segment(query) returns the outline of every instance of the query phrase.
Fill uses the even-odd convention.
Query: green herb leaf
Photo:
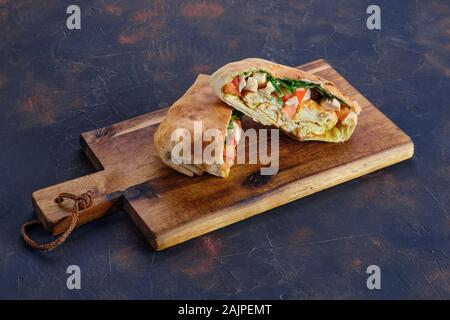
[[[329,92],[325,90],[318,84],[297,80],[283,79],[279,79],[275,78],[268,74],[267,76],[269,81],[271,82],[279,98],[280,98],[284,95],[281,89],[284,88],[290,93],[294,93],[297,88],[307,88],[316,90],[320,95],[322,97],[327,99],[331,99],[335,98],[339,100],[340,102],[345,103],[345,102],[329,93]]]
[[[233,110],[231,117],[231,120],[238,119],[236,120],[240,120],[244,115],[245,114],[238,110]]]
[[[233,110],[231,115],[230,120],[227,126],[227,130],[231,130],[233,127],[232,122],[235,120],[240,120],[244,115],[245,114],[238,110]]]

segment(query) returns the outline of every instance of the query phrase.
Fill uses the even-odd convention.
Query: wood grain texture
[[[153,134],[168,109],[164,109],[83,134],[80,142],[88,157],[99,172],[34,192],[32,197],[35,210],[46,228],[56,234],[64,230],[68,213],[59,209],[54,200],[60,192],[81,193],[91,189],[94,196],[94,203],[80,219],[79,226],[116,210],[125,209],[155,249],[160,250],[303,197],[412,157],[414,150],[412,140],[357,91],[324,60],[318,60],[299,67],[335,82],[341,90],[361,105],[362,111],[357,129],[350,141],[340,144],[331,144],[316,142],[296,142],[280,134],[280,168],[278,174],[271,176],[259,176],[259,164],[234,165],[228,179],[221,179],[207,175],[191,178],[182,175],[165,166],[159,159],[153,145]],[[244,128],[259,128],[257,124],[245,118]]]

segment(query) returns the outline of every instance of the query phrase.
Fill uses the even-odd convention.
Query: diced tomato
[[[239,120],[234,120],[235,126],[235,131],[233,135],[233,142],[235,147],[236,147],[240,140],[241,136],[241,121]]]
[[[295,106],[284,106],[282,109],[282,111],[288,119],[292,120],[293,119],[294,119],[297,109],[297,107]]]
[[[347,116],[350,112],[350,109],[348,108],[341,108],[341,110],[340,111],[336,111],[337,115],[338,115],[338,119],[339,121],[343,121]]]
[[[228,82],[230,83],[225,84],[223,88],[223,92],[226,94],[239,95],[239,87],[234,84],[233,82]]]
[[[291,105],[293,103],[290,103],[290,105],[287,105],[286,104],[290,99],[296,97],[296,94],[292,94],[288,93],[290,94],[285,94],[282,98],[284,105],[282,109],[282,111],[288,119],[294,119],[297,109],[297,105]]]
[[[232,135],[228,135],[230,136],[227,136],[227,145],[230,147],[234,147],[232,148],[236,147],[237,143],[236,142],[236,136]]]
[[[224,159],[226,163],[231,163],[234,161],[236,153],[236,149],[235,145],[225,145],[224,152]]]
[[[295,94],[297,97],[300,104],[301,102],[304,97],[306,93],[306,90],[304,89],[297,89],[295,93]]]
[[[240,81],[239,76],[237,76],[230,82],[224,85],[223,90],[224,93],[227,94],[239,95],[240,94],[239,89],[239,83]]]
[[[239,88],[239,83],[240,81],[239,76],[236,76],[232,81],[233,84],[238,88]]]
[[[283,102],[286,103],[286,101],[287,101],[295,95],[293,94],[285,94],[282,98]]]

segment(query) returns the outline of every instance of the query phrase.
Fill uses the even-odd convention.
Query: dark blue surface
[[[445,1],[252,1],[242,3],[235,1],[77,1],[82,11],[82,30],[70,31],[65,28],[66,7],[75,1],[44,1],[0,0],[0,267],[0,298],[66,298],[192,298],[196,299],[233,298],[315,299],[320,298],[422,298],[429,299],[450,298],[450,112],[448,95],[450,91],[450,3]],[[50,253],[36,252],[26,247],[19,236],[20,225],[33,217],[30,195],[32,191],[93,172],[93,168],[80,150],[78,138],[81,133],[167,106],[188,88],[198,73],[211,73],[226,62],[255,56],[294,66],[320,58],[326,59],[362,93],[414,139],[416,151],[413,159],[322,192],[161,252],[153,251],[125,213],[115,214],[78,229],[64,245]],[[66,267],[72,264],[80,265],[82,273],[82,291],[66,289]],[[381,6],[382,30],[366,29],[366,9],[371,3]],[[366,267],[373,264],[381,266],[382,290],[366,289]]]

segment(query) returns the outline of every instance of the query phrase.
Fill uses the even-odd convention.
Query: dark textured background
[[[450,5],[449,1],[184,1],[42,1],[0,0],[0,298],[272,298],[276,299],[321,298],[450,298],[450,118]],[[324,57],[359,90],[413,138],[417,150],[413,159],[278,208],[272,211],[161,252],[153,251],[125,213],[115,214],[78,229],[64,245],[50,253],[34,252],[24,245],[19,234],[20,224],[33,217],[30,195],[32,191],[95,171],[77,145],[81,133],[167,106],[188,88],[198,73],[210,73],[227,62],[250,56],[262,57],[293,66]],[[70,31],[65,28],[66,6],[78,3],[82,10],[82,31]],[[366,6],[376,3],[382,7],[382,29],[371,31],[366,28]],[[366,287],[366,267],[372,264],[380,265],[382,273],[382,290],[369,291]],[[82,290],[66,290],[66,266],[78,264],[82,271]]]

